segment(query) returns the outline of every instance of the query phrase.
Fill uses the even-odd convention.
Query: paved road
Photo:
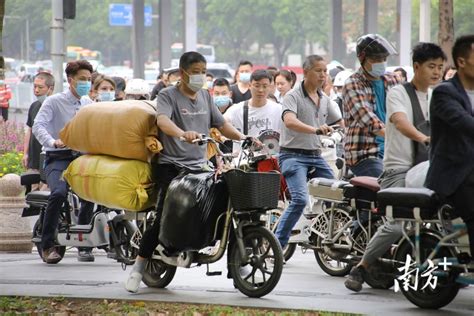
[[[366,288],[360,293],[353,293],[345,289],[342,278],[330,277],[319,269],[311,253],[303,254],[299,252],[285,265],[281,280],[273,292],[261,299],[250,299],[233,288],[232,281],[225,278],[225,273],[221,276],[206,277],[204,267],[178,270],[174,280],[166,289],[156,289],[148,288],[143,284],[138,294],[130,294],[123,289],[123,283],[130,270],[123,271],[119,264],[108,258],[100,251],[95,251],[96,259],[95,263],[81,263],[76,260],[75,253],[72,249],[66,253],[66,257],[57,265],[45,265],[35,252],[31,254],[0,254],[0,295],[57,296],[89,298],[123,299],[220,304],[239,306],[304,309],[362,313],[372,315],[444,315],[474,315],[474,287],[462,289],[454,301],[441,311],[424,311],[412,305],[399,293],[395,293],[391,290],[377,290]],[[211,266],[213,270],[224,270],[224,260]]]

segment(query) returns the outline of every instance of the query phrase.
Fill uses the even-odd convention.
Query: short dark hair
[[[212,77],[210,78],[214,79],[214,75],[212,73],[208,72],[206,73],[206,77]]]
[[[457,69],[458,67],[457,59],[460,57],[467,58],[473,47],[474,41],[474,34],[470,35],[465,35],[457,38],[452,49],[452,55],[453,61],[456,67]]]
[[[198,63],[202,63],[206,64],[206,60],[204,56],[197,52],[193,51],[188,51],[190,52],[185,52],[180,58],[179,63],[179,67],[185,70],[189,69],[190,68],[192,64]]]
[[[91,64],[86,60],[75,60],[77,61],[72,61],[68,63],[65,70],[67,77],[71,77],[76,75],[79,71],[84,69],[89,71],[92,75],[93,71],[93,68]]]
[[[273,78],[271,74],[266,70],[260,69],[261,70],[257,70],[252,73],[250,78],[250,82],[255,81],[259,81],[263,79],[267,79],[271,82],[269,83],[273,82]]]
[[[240,66],[247,65],[251,65],[249,66],[253,67],[253,65],[250,61],[246,60],[241,60],[238,65],[237,70],[239,70]]]
[[[319,55],[310,55],[306,57],[304,62],[303,63],[303,67],[301,67],[305,70],[308,70],[312,68],[314,63],[317,62],[325,60]]]
[[[122,77],[118,77],[114,76],[116,77],[112,77],[112,79],[115,83],[116,91],[124,91],[126,87],[126,83],[124,79]]]
[[[421,64],[429,60],[441,58],[441,59],[446,60],[447,58],[441,47],[438,45],[433,43],[421,42],[414,47],[412,51],[412,62]]]
[[[55,82],[54,77],[51,73],[43,71],[35,75],[34,79],[39,78],[44,80],[47,87],[51,88],[55,86]]]
[[[227,79],[223,78],[219,78],[215,79],[215,80],[213,84],[215,86],[227,86],[230,90],[230,85]]]
[[[397,67],[399,68],[394,69],[393,73],[394,71],[394,73],[399,71],[400,72],[402,73],[402,77],[406,79],[407,79],[407,73],[405,69],[401,67]]]

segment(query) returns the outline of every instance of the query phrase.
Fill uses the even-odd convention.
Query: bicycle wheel
[[[429,278],[420,276],[425,271],[419,271],[417,280],[415,275],[411,274],[407,277],[406,281],[409,282],[407,289],[400,283],[400,290],[407,299],[415,305],[421,308],[430,309],[438,309],[447,305],[455,298],[459,290],[460,285],[455,282],[455,276],[451,274],[447,276],[437,276],[437,283],[434,288],[428,284]],[[420,237],[420,253],[422,262],[426,259],[433,249],[438,245],[439,239],[432,234],[422,233]],[[415,257],[414,249],[409,242],[405,240],[399,247],[395,256],[396,260],[400,262],[406,262],[407,256]],[[454,257],[449,248],[445,247],[440,247],[435,258]]]
[[[282,209],[275,209],[267,211],[267,220],[266,227],[273,233],[275,233],[279,220],[283,211]],[[295,253],[297,244],[293,243],[289,243],[284,247],[282,249],[283,257],[286,263],[287,263],[294,254]]]
[[[331,240],[329,236],[334,236],[341,231],[348,222],[352,220],[348,212],[340,208],[335,208],[332,215],[332,233],[329,232],[330,227],[329,222],[331,219],[331,212],[329,209],[316,217],[313,223],[312,229],[324,235],[324,237],[314,233],[311,238],[313,243],[318,249],[314,251],[315,258],[320,268],[329,275],[334,276],[344,276],[348,274],[352,266],[348,263],[341,261],[350,253],[347,249],[349,236],[344,231],[337,240]]]
[[[244,294],[250,297],[261,297],[271,292],[278,283],[281,276],[283,265],[283,257],[281,247],[279,242],[269,230],[260,226],[248,226],[243,229],[243,243],[248,256],[248,261],[243,263],[242,258],[237,242],[233,244],[232,249],[229,249],[230,253],[230,262],[229,266],[230,272],[233,278],[235,287]]]
[[[131,243],[132,238],[135,234],[138,229],[134,224],[127,220],[123,220],[115,224],[114,229],[114,233],[116,236],[117,242],[114,246],[115,251],[117,255],[117,259],[121,262],[125,263],[126,265],[130,265],[134,263],[135,259],[138,254],[138,249],[134,247]]]
[[[42,236],[42,217],[40,217],[35,223],[33,229],[32,241],[35,245],[37,249],[39,255],[43,260],[41,240]],[[61,261],[64,256],[66,251],[66,247],[64,246],[57,246],[57,251],[60,256],[61,256]]]

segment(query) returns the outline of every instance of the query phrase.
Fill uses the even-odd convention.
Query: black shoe
[[[117,254],[115,250],[116,249],[110,249],[107,253],[107,258],[108,258],[112,259],[117,260]]]
[[[79,250],[77,260],[80,262],[94,262],[95,258],[93,254],[92,255],[92,250]]]
[[[352,268],[348,276],[344,283],[346,287],[347,288],[353,291],[357,292],[361,291],[362,287],[363,282],[364,284],[363,274],[365,271],[363,267],[361,266],[357,266]]]

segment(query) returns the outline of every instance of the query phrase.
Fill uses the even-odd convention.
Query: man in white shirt
[[[254,137],[258,137],[263,130],[272,130],[280,133],[282,122],[281,118],[282,112],[282,108],[280,104],[267,99],[271,89],[272,76],[267,70],[258,70],[252,73],[250,81],[250,89],[252,97],[248,100],[232,105],[224,114],[224,118],[234,126],[239,131],[246,135]],[[245,106],[248,106],[248,114],[245,115]],[[239,146],[236,145],[233,152],[238,151]],[[245,116],[247,116],[247,124],[245,124]]]
[[[396,187],[404,187],[407,171],[417,163],[428,159],[427,148],[430,142],[429,127],[426,123],[429,119],[429,87],[438,84],[442,77],[446,56],[438,45],[431,43],[420,43],[413,48],[413,58],[414,77],[411,82],[393,87],[387,94],[386,126],[385,139],[384,170],[381,176],[381,188]],[[344,284],[348,289],[359,292],[362,288],[363,274],[368,268],[389,249],[392,244],[401,238],[402,234],[401,224],[391,221],[384,224],[371,239],[360,263],[352,269]]]

